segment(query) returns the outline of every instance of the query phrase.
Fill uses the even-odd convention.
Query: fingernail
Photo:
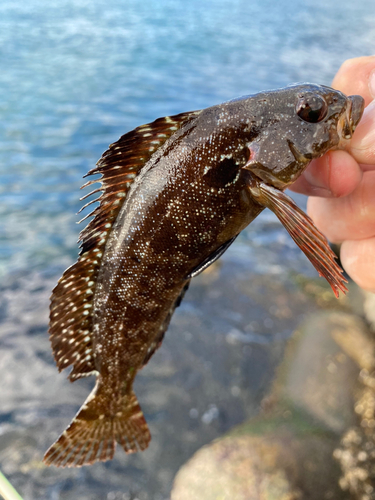
[[[361,163],[369,164],[369,161],[374,162],[373,153],[374,155],[375,135],[375,98],[365,109],[361,120],[358,125],[351,141],[350,148],[355,158]],[[375,76],[375,72],[372,74]],[[374,79],[374,85],[375,83],[375,78]]]
[[[369,89],[372,96],[375,100],[375,68],[370,75],[369,80]]]
[[[361,127],[363,128],[365,124],[367,127],[372,126],[375,121],[375,98],[364,110],[363,115],[361,119],[357,128]]]

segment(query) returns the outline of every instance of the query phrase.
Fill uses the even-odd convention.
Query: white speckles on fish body
[[[93,374],[97,376],[97,384],[71,424],[45,454],[45,463],[60,466],[77,466],[112,459],[117,441],[128,453],[147,448],[150,438],[150,433],[132,387],[135,374],[149,359],[160,344],[174,310],[179,305],[191,278],[207,267],[224,252],[240,232],[266,207],[271,208],[320,273],[326,277],[335,291],[345,290],[339,269],[335,263],[326,241],[309,220],[282,191],[300,175],[310,160],[339,145],[343,136],[348,137],[360,118],[364,103],[359,96],[348,97],[327,87],[305,84],[238,99],[207,109],[159,119],[124,135],[105,152],[95,168],[88,175],[100,173],[102,178],[86,183],[102,182],[100,206],[93,211],[94,218],[81,234],[81,254],[76,264],[66,271],[53,292],[51,303],[50,339],[59,371],[72,365],[70,380]]]

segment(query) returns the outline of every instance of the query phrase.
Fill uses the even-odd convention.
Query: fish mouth
[[[346,109],[341,118],[338,125],[338,131],[340,139],[340,143],[347,140],[351,139],[352,136],[362,116],[364,109],[365,104],[364,100],[361,96],[357,95],[351,95],[353,96],[348,96]]]

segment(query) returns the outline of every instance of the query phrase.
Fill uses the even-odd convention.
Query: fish
[[[133,389],[134,378],[161,344],[174,310],[181,302],[191,280],[218,259],[242,231],[267,207],[272,210],[321,275],[327,279],[336,295],[346,292],[345,280],[326,239],[309,218],[284,191],[298,178],[311,161],[332,149],[346,147],[362,115],[364,102],[361,96],[348,96],[327,86],[306,83],[296,84],[235,99],[201,110],[163,117],[127,133],[110,146],[87,176],[96,176],[81,187],[101,184],[82,199],[99,192],[99,197],[88,202],[82,210],[96,201],[100,204],[82,220],[93,217],[80,234],[80,252],[77,262],[65,271],[51,295],[49,336],[55,361],[60,372],[71,366],[70,382],[94,374],[96,385],[70,424],[44,455],[44,464],[60,467],[78,467],[112,459],[117,443],[128,453],[147,449],[151,438],[145,418]]]

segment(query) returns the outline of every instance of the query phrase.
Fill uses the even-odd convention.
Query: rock
[[[365,300],[364,303],[364,312],[367,320],[370,324],[372,331],[375,332],[375,293],[368,292],[364,292],[363,291]]]
[[[287,349],[284,360],[279,369],[273,392],[265,401],[263,414],[236,429],[226,436],[202,448],[180,470],[175,478],[171,500],[300,500],[348,499],[350,494],[340,489],[341,465],[333,459],[333,452],[339,445],[341,434],[356,422],[354,407],[355,395],[358,391],[358,369],[369,368],[374,364],[374,350],[364,324],[358,316],[347,312],[326,312],[322,311],[309,315],[295,333]]]
[[[298,490],[293,492],[284,469],[276,470],[274,466],[279,454],[278,446],[272,442],[263,442],[263,438],[243,437],[226,438],[215,442],[211,445],[203,447],[193,457],[177,474],[171,496],[171,500],[253,500],[296,500],[300,498]]]
[[[289,411],[282,426],[279,419],[251,423],[237,429],[235,433],[212,443],[199,450],[188,463],[183,466],[176,476],[170,500],[304,500],[347,499],[348,496],[340,491],[338,484],[340,473],[339,466],[332,459],[332,449],[337,441],[333,437],[310,426],[308,421],[301,422],[301,415],[294,415]],[[275,429],[266,433],[265,428]]]
[[[353,396],[358,386],[357,380],[359,371],[357,363],[360,358],[370,364],[372,355],[371,351],[366,359],[362,346],[369,344],[363,332],[363,324],[356,316],[345,313],[334,313],[320,312],[307,317],[295,333],[287,349],[284,360],[279,370],[279,376],[275,384],[277,396],[290,402],[296,407],[301,409],[319,421],[327,428],[337,433],[341,432],[355,422],[355,413],[353,407]]]

